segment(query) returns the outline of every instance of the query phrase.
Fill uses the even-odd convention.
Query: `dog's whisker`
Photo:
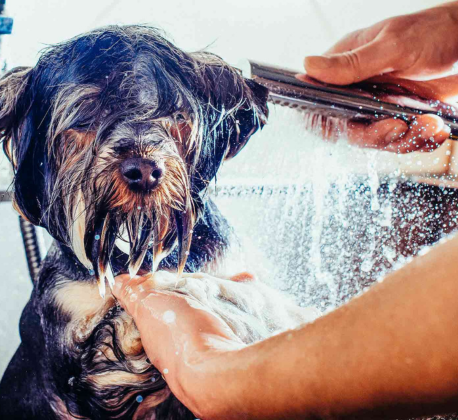
[[[107,223],[109,223],[109,216],[104,217],[98,217],[95,221],[92,235],[88,239],[86,236],[86,254],[90,256],[92,263],[94,273],[96,278],[100,279],[101,275],[100,268],[104,269],[103,262],[101,268],[99,262],[103,247],[102,235],[104,237],[104,230],[106,230]]]
[[[183,212],[175,210],[174,213],[176,228],[177,232],[178,250],[178,273],[179,277],[182,273],[189,253],[192,235],[191,233],[193,222],[190,209],[186,209],[188,210]]]
[[[151,226],[151,222],[149,219],[146,224],[142,229],[140,238],[136,245],[136,247],[132,249],[131,253],[130,262],[128,270],[131,277],[134,277],[138,272],[147,252],[149,243],[153,238],[154,231]]]
[[[106,294],[106,290],[105,277],[96,276],[99,293],[101,298],[104,299],[105,299]]]
[[[113,272],[110,264],[107,265],[106,276],[110,289],[113,289],[115,282],[115,280]]]

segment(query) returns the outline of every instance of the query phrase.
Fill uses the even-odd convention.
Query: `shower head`
[[[422,114],[434,114],[440,116],[451,129],[450,138],[458,141],[458,110],[449,104],[434,100],[421,98],[404,89],[398,85],[387,83],[364,82],[345,87],[325,84],[310,78],[307,82],[295,78],[297,72],[248,60],[239,67],[245,77],[253,80],[269,89],[269,101],[273,103],[328,117],[335,117],[343,119],[370,122],[394,117],[410,122]]]

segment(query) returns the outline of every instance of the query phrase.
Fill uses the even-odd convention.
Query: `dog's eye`
[[[186,116],[182,113],[179,113],[175,114],[175,121],[178,123],[185,123],[187,120]]]
[[[180,112],[176,112],[173,116],[171,120],[167,123],[166,122],[166,127],[173,138],[180,143],[184,141],[189,137],[191,130],[191,124],[186,114]]]

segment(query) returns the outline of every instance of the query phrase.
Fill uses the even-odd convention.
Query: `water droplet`
[[[163,371],[164,374],[168,374],[169,372],[169,371],[166,367]]]
[[[372,268],[373,264],[373,261],[369,260],[365,260],[361,265],[361,271],[366,272],[370,272]]]
[[[136,398],[136,400],[139,404],[140,403],[143,401],[143,397],[140,395],[139,394]]]
[[[96,272],[92,269],[89,269],[89,273],[90,275],[94,275],[95,273]]]
[[[100,240],[100,235],[95,235],[94,239],[96,240]]]

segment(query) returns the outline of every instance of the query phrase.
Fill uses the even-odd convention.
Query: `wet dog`
[[[191,277],[185,273],[204,270],[222,258],[230,242],[231,228],[207,195],[207,189],[223,161],[233,157],[243,148],[252,134],[267,121],[267,90],[244,78],[219,58],[209,53],[185,53],[166,40],[155,29],[139,26],[115,27],[93,31],[47,49],[33,68],[15,68],[0,80],[0,123],[4,149],[14,168],[14,206],[25,219],[48,230],[55,240],[46,258],[20,322],[21,343],[0,384],[0,417],[6,419],[38,419],[71,418],[110,419],[119,418],[190,419],[194,416],[171,395],[163,378],[146,357],[134,322],[116,303],[109,289],[118,273],[156,273],[157,287],[187,294],[201,301],[222,317],[245,342],[249,343],[287,325],[298,314],[287,305],[277,312],[264,302],[278,302],[279,298],[262,285],[252,286],[204,277]],[[173,279],[161,270],[173,272]]]

